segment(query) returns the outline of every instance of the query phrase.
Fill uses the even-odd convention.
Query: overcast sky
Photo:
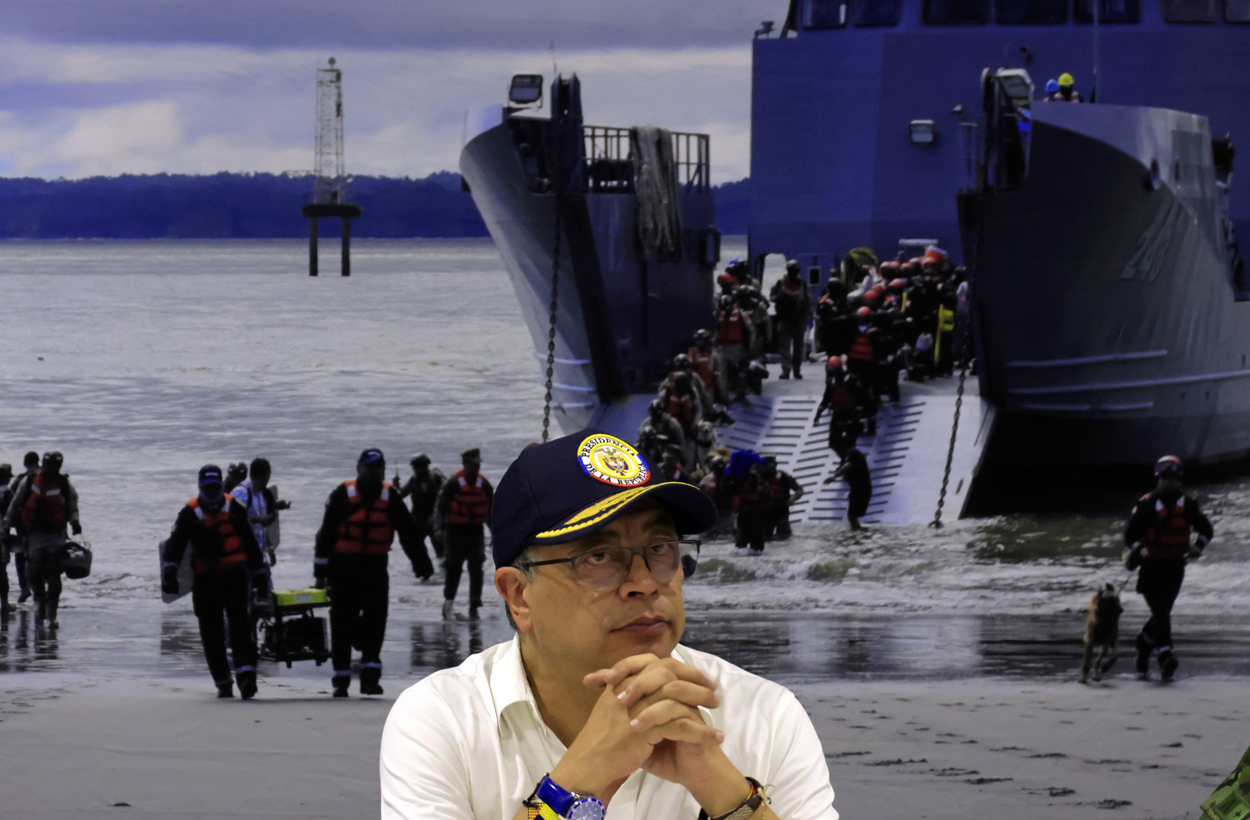
[[[332,54],[344,72],[346,168],[352,173],[415,177],[456,168],[467,110],[502,102],[513,72],[553,73],[553,54],[561,72],[579,74],[588,123],[607,125],[651,124],[712,134],[713,177],[717,182],[745,177],[749,161],[750,39],[761,19],[782,20],[788,0],[247,0],[5,0],[0,42],[0,175],[76,178],[95,174],[302,170],[312,168],[315,68]]]

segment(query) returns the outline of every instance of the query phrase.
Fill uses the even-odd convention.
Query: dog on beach
[[[1079,679],[1079,683],[1086,683],[1092,666],[1094,681],[1100,681],[1103,674],[1110,670],[1118,658],[1118,633],[1119,621],[1122,610],[1119,596],[1115,588],[1110,582],[1105,587],[1097,592],[1092,598],[1088,607],[1084,640],[1084,657]],[[1100,651],[1097,663],[1092,662],[1096,646]]]

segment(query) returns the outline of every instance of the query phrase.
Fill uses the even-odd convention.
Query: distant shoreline
[[[223,173],[208,175],[128,175],[79,179],[0,178],[0,240],[157,239],[306,239],[309,225],[299,209],[311,199],[312,181],[309,175]],[[443,171],[421,179],[361,176],[352,177],[348,188],[351,201],[361,206],[364,215],[352,223],[353,238],[485,238],[488,232],[469,195],[462,190],[459,173]],[[721,233],[745,234],[749,203],[746,179],[713,187]],[[338,238],[340,225],[336,219],[321,220],[320,233],[323,238]]]

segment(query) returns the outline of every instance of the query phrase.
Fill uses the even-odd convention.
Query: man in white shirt
[[[823,750],[807,713],[788,690],[715,657],[679,645],[685,622],[681,583],[696,567],[698,543],[678,535],[710,530],[718,520],[715,507],[702,491],[688,484],[662,481],[628,443],[591,429],[523,451],[498,485],[492,516],[497,586],[517,636],[423,680],[403,693],[391,711],[382,739],[380,772],[383,819],[488,820],[624,820],[630,818],[657,820],[838,820]]]

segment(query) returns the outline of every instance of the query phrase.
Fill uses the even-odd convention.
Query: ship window
[[[848,6],[849,0],[806,0],[803,6],[802,25],[804,29],[826,29],[841,28],[846,25],[848,16]]]
[[[1140,23],[1140,0],[1098,0],[1099,24]],[[1073,10],[1073,21],[1082,24],[1091,24],[1093,20],[1093,8],[1091,0],[1075,0]]]
[[[989,20],[989,0],[925,0],[923,12],[924,23],[940,25],[985,25]]]
[[[855,16],[855,25],[860,27],[881,26],[893,26],[898,24],[900,17],[900,0],[857,0]]]
[[[997,0],[996,11],[996,21],[1001,24],[1062,24],[1067,22],[1068,0]]]
[[[1250,23],[1250,0],[1225,0],[1225,18],[1227,22],[1234,23]]]
[[[1218,15],[1217,0],[1163,0],[1162,5],[1164,19],[1168,22],[1181,23],[1210,23],[1215,21]]]

